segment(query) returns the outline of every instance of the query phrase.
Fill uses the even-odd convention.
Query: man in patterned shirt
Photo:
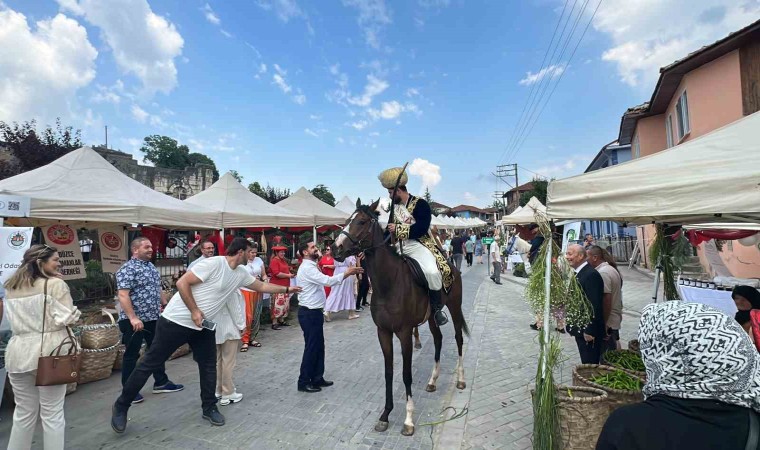
[[[160,315],[161,305],[166,303],[162,296],[160,273],[150,261],[153,253],[151,241],[144,237],[138,237],[131,242],[132,258],[120,268],[116,275],[119,302],[121,307],[118,325],[122,333],[122,343],[126,346],[122,366],[122,386],[126,383],[136,366],[143,340],[149,349],[156,334],[156,325]],[[185,387],[171,382],[165,372],[165,365],[161,366],[153,372],[154,381],[153,394],[168,393],[181,391]],[[132,404],[143,402],[144,398],[138,393]]]

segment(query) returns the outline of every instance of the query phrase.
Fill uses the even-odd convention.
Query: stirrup
[[[434,311],[433,314],[434,321],[439,327],[448,323],[449,319],[446,313],[442,309],[438,311]],[[443,323],[438,323],[437,315],[439,312],[443,315],[444,319]]]

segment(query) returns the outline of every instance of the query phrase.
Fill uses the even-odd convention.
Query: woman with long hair
[[[5,283],[6,290],[5,309],[13,334],[7,346],[5,362],[15,398],[16,405],[8,449],[30,450],[38,418],[42,420],[44,445],[45,450],[64,448],[65,421],[64,416],[64,404],[66,385],[35,386],[40,345],[42,355],[48,355],[69,336],[66,327],[79,320],[80,312],[74,305],[67,285],[60,277],[60,267],[59,256],[55,248],[45,245],[33,245],[24,255],[20,267]]]
[[[290,267],[285,258],[286,247],[282,246],[274,246],[272,250],[274,255],[270,262],[271,283],[281,286],[288,287],[291,283],[291,279],[296,276],[290,271]],[[288,316],[289,312],[290,294],[284,293],[279,294],[272,294],[271,306],[272,330],[279,330],[281,326],[291,326],[285,320]]]

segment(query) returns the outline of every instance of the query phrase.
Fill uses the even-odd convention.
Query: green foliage
[[[513,275],[519,277],[526,278],[529,276],[528,275],[525,268],[525,264],[523,263],[516,263],[513,270]]]
[[[554,371],[562,361],[561,344],[556,332],[550,334],[548,345],[544,345],[545,331],[541,329],[539,337],[541,344],[538,366],[535,381],[535,389],[533,397],[533,412],[534,416],[533,431],[533,448],[537,450],[553,450],[562,448],[561,443],[558,403],[557,397],[558,393],[554,381]]]
[[[335,206],[336,203],[335,198],[328,188],[324,184],[319,184],[309,191],[313,194],[313,195],[322,201],[330,205],[331,206]]]
[[[655,269],[661,268],[661,273],[663,284],[663,289],[666,300],[679,300],[680,298],[676,285],[677,272],[682,268],[686,258],[690,253],[690,248],[685,237],[682,235],[674,242],[670,236],[677,231],[676,227],[666,227],[659,223],[656,227],[656,236],[650,248],[650,259],[655,265]]]
[[[4,142],[14,158],[15,162],[0,161],[0,180],[9,177],[41,167],[82,146],[81,135],[81,130],[75,130],[70,126],[62,126],[60,118],[57,118],[55,129],[48,126],[41,133],[37,133],[37,124],[35,120],[28,121],[21,124],[15,122],[11,125],[0,120],[0,141]]]
[[[144,142],[140,150],[145,154],[144,159],[151,162],[157,167],[180,170],[200,164],[205,164],[213,166],[214,177],[214,181],[218,180],[219,174],[214,161],[204,154],[198,153],[190,153],[190,149],[185,145],[179,145],[177,141],[171,137],[158,135],[152,135],[144,138]]]
[[[534,178],[532,181],[533,188],[529,191],[527,191],[521,194],[519,202],[520,206],[525,206],[529,202],[531,198],[535,196],[542,204],[546,205],[547,201],[547,196],[548,186],[549,180]]]
[[[426,187],[425,192],[423,196],[427,203],[431,203],[432,201],[432,197],[428,187]]]
[[[290,196],[290,189],[282,189],[273,187],[267,184],[266,189],[262,187],[259,182],[253,182],[248,185],[249,191],[255,194],[273,204],[277,203],[282,200]]]
[[[111,298],[114,293],[114,283],[110,275],[103,272],[100,261],[94,260],[90,260],[85,264],[86,278],[84,279],[67,281],[72,297],[74,301],[80,301],[97,298]]]
[[[229,173],[240,183],[242,183],[243,179],[243,178],[239,173],[237,170],[230,170]]]

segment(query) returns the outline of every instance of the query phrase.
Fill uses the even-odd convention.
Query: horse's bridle
[[[339,234],[345,236],[354,246],[358,250],[357,253],[367,253],[376,248],[386,245],[390,238],[390,234],[381,244],[375,245],[370,245],[374,241],[375,231],[375,224],[378,224],[379,216],[368,208],[359,208],[356,212],[360,211],[369,215],[371,219],[370,224],[371,232],[367,233],[358,240],[349,234],[344,228]],[[364,242],[367,234],[369,234],[370,242],[369,246],[364,247]]]

